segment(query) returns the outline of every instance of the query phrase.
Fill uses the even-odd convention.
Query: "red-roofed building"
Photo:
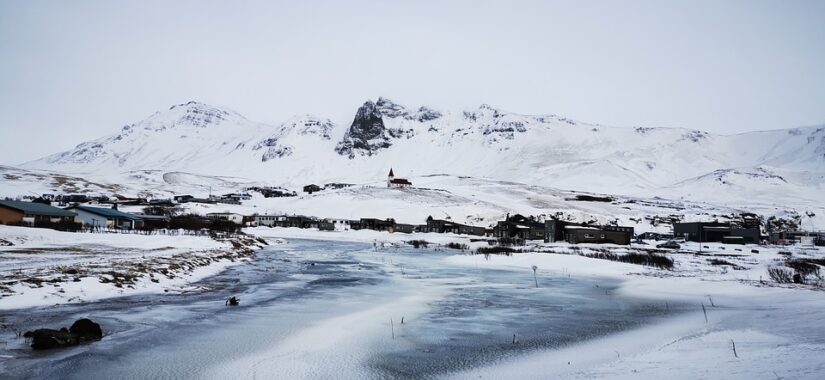
[[[389,174],[388,175],[387,183],[388,187],[396,187],[401,188],[413,185],[410,181],[404,178],[395,178],[393,171],[391,167]]]

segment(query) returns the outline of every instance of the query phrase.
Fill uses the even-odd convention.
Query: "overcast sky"
[[[487,103],[508,111],[529,114],[551,113],[607,125],[684,127],[724,133],[825,124],[825,1],[496,1],[379,1],[282,2],[190,1],[125,2],[117,1],[0,1],[0,164],[15,164],[69,148],[82,141],[118,132],[119,128],[174,104],[195,100],[230,108],[255,121],[277,123],[294,114],[311,113],[347,124],[362,101],[384,95],[405,105],[461,110]]]

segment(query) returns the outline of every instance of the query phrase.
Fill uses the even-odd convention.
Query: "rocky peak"
[[[396,103],[389,99],[380,96],[375,104],[375,109],[383,116],[391,118],[400,118],[422,122],[433,120],[442,117],[441,113],[428,107],[422,106],[414,111],[410,111],[405,107]]]
[[[189,126],[197,128],[207,128],[213,126],[224,124],[228,122],[236,123],[247,121],[244,117],[236,112],[209,105],[195,101],[188,102],[171,106],[166,112],[158,112],[143,121],[135,125],[150,130],[163,130],[183,126]]]
[[[315,135],[327,140],[331,139],[330,133],[335,126],[333,122],[328,119],[323,119],[310,115],[305,115],[293,118],[285,122],[281,126],[282,135],[293,134],[301,136]]]
[[[338,143],[335,149],[338,154],[354,158],[356,154],[363,155],[372,155],[378,150],[391,146],[382,117],[382,113],[377,106],[377,104],[367,100],[357,111],[355,117],[352,123],[341,142]],[[379,99],[383,106],[387,106],[387,102],[381,102],[386,99],[380,98]]]
[[[401,117],[406,117],[409,113],[406,108],[388,99],[380,96],[375,104],[376,109],[383,115],[392,118]]]

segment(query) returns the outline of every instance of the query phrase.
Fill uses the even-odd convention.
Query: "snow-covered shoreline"
[[[0,284],[0,310],[8,310],[68,303],[86,302],[127,295],[186,291],[190,288],[189,284],[221,272],[230,266],[243,262],[262,243],[246,239],[242,242],[242,248],[235,247],[230,240],[218,241],[207,236],[74,233],[23,227],[0,226],[0,238],[14,245],[0,247],[0,270],[3,280]]]
[[[530,274],[534,265],[542,278],[557,276],[617,280],[618,287],[606,291],[632,298],[640,298],[688,311],[640,327],[557,349],[541,350],[449,374],[449,378],[504,378],[518,372],[520,378],[631,378],[665,376],[676,378],[820,378],[825,369],[821,352],[825,351],[825,331],[819,328],[825,321],[825,300],[821,286],[777,284],[768,278],[766,269],[786,259],[781,247],[702,245],[687,243],[680,250],[664,253],[675,262],[672,270],[586,257],[587,252],[605,250],[621,254],[651,246],[571,245],[564,243],[534,243],[509,256],[468,254],[470,250],[488,245],[476,237],[447,234],[411,234],[364,231],[329,232],[310,229],[257,227],[244,230],[249,236],[274,241],[298,239],[365,243],[365,247],[374,246],[378,254],[392,255],[396,247],[409,247],[412,240],[431,242],[442,255],[433,258],[447,265],[487,269],[513,268]],[[11,289],[16,293],[0,297],[0,310],[96,300],[130,294],[186,291],[192,282],[218,273],[230,266],[245,260],[245,256],[219,256],[231,251],[232,244],[203,237],[113,234],[78,234],[39,229],[0,226],[0,238],[15,245],[1,248],[5,286],[6,274],[48,272],[69,280],[58,282],[26,283],[20,275]],[[202,266],[182,268],[171,277],[157,275],[137,277],[131,286],[115,287],[112,281],[101,282],[107,275],[97,270],[75,282],[65,272],[66,268],[88,269],[100,265],[119,265],[130,260],[143,263],[157,259],[166,265],[182,256],[210,259]],[[794,251],[794,257],[821,255],[819,251]],[[463,250],[445,248],[450,242],[471,247]],[[378,305],[382,317],[395,303]],[[411,303],[424,307],[425,301]]]

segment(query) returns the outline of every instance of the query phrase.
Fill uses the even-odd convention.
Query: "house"
[[[71,195],[59,195],[54,199],[62,204],[75,203],[85,203],[89,201],[89,197],[87,195],[79,194],[75,194]]]
[[[240,205],[241,201],[238,199],[234,197],[221,196],[219,197],[214,197],[210,198],[217,203],[225,204]]]
[[[362,218],[359,223],[361,229],[368,229],[378,231],[395,231],[395,223],[394,219],[389,218],[384,220],[372,218]]]
[[[286,220],[286,216],[280,215],[254,215],[253,217],[254,219],[253,224],[259,226],[267,226],[271,227],[278,226],[283,226]]]
[[[459,224],[453,222],[448,220],[443,220],[435,219],[431,216],[428,216],[422,232],[443,233],[459,233]]]
[[[174,204],[172,200],[168,199],[153,199],[147,203],[151,206],[164,206],[169,207],[174,206]]]
[[[761,242],[761,234],[759,228],[740,228],[732,226],[730,223],[710,222],[692,222],[688,223],[673,223],[674,237],[684,237],[686,241],[703,242],[725,242],[725,237],[742,237],[741,242],[755,244]],[[740,243],[740,239],[729,239],[727,241]]]
[[[342,219],[328,219],[328,221],[332,223],[335,231],[347,231],[351,229],[351,222],[350,220]]]
[[[581,226],[581,224],[575,224],[570,222],[554,219],[545,221],[545,236],[544,241],[549,242],[566,241],[565,232],[565,227],[577,225]]]
[[[169,228],[169,222],[171,218],[169,216],[161,215],[133,214],[138,217],[140,217],[143,221],[143,229],[162,229]]]
[[[508,215],[504,221],[499,221],[495,227],[493,235],[498,238],[512,238],[526,240],[545,240],[546,228],[545,223],[536,222],[532,217],[528,218],[518,214],[511,216]]]
[[[564,227],[565,233],[565,239],[569,244],[588,243],[630,245],[633,235],[633,227],[615,226],[578,226],[570,225]]]
[[[481,227],[459,224],[458,226],[459,230],[458,234],[467,235],[484,236],[486,232],[486,227]]]
[[[335,229],[335,225],[330,221],[325,219],[318,222],[318,229],[321,231],[334,231]]]
[[[810,239],[815,246],[825,246],[825,231],[814,232],[804,231],[782,231],[780,232],[771,232],[769,240],[771,244],[795,244],[800,243],[804,240],[809,241]]]
[[[6,200],[0,200],[0,224],[20,224],[35,225],[41,223],[75,222],[76,213],[41,203],[37,203]]]
[[[324,219],[318,222],[318,230],[337,231],[347,231],[351,229],[351,223],[349,220],[341,219]]]
[[[407,224],[397,223],[395,225],[394,231],[396,232],[407,233],[411,233],[415,232],[415,226],[411,224]]]
[[[243,224],[243,215],[235,213],[224,212],[222,213],[210,213],[206,214],[207,218],[214,220],[224,220],[229,221],[236,224],[241,225]]]
[[[284,227],[307,228],[318,228],[318,222],[316,219],[309,217],[300,215],[286,216],[283,225],[276,224],[276,226]]]
[[[197,198],[191,195],[181,195],[172,197],[175,203],[198,203],[213,204],[218,203],[219,198],[212,196],[205,198]]]
[[[139,229],[144,227],[143,219],[139,216],[118,211],[115,204],[113,208],[109,208],[85,206],[72,206],[65,209],[75,212],[79,221],[85,226],[93,228]]]
[[[353,184],[343,183],[328,183],[324,185],[325,190],[326,189],[340,189],[349,187],[353,186]]]
[[[317,185],[313,184],[311,184],[303,187],[303,192],[305,192],[311,194],[314,192],[317,192],[322,190],[322,188]]]
[[[434,219],[432,216],[428,216],[425,224],[418,227],[419,232],[448,233],[483,236],[486,232],[486,228],[466,225],[447,220]]]
[[[231,194],[226,194],[222,196],[222,198],[227,199],[235,200],[238,201],[251,200],[252,198],[251,194],[245,193],[229,193]]]
[[[410,181],[404,178],[395,178],[395,176],[392,168],[391,168],[388,175],[387,184],[387,188],[391,187],[402,188],[407,187],[413,185]]]
[[[173,197],[174,202],[179,203],[187,203],[192,201],[195,197],[191,195],[179,195]]]

